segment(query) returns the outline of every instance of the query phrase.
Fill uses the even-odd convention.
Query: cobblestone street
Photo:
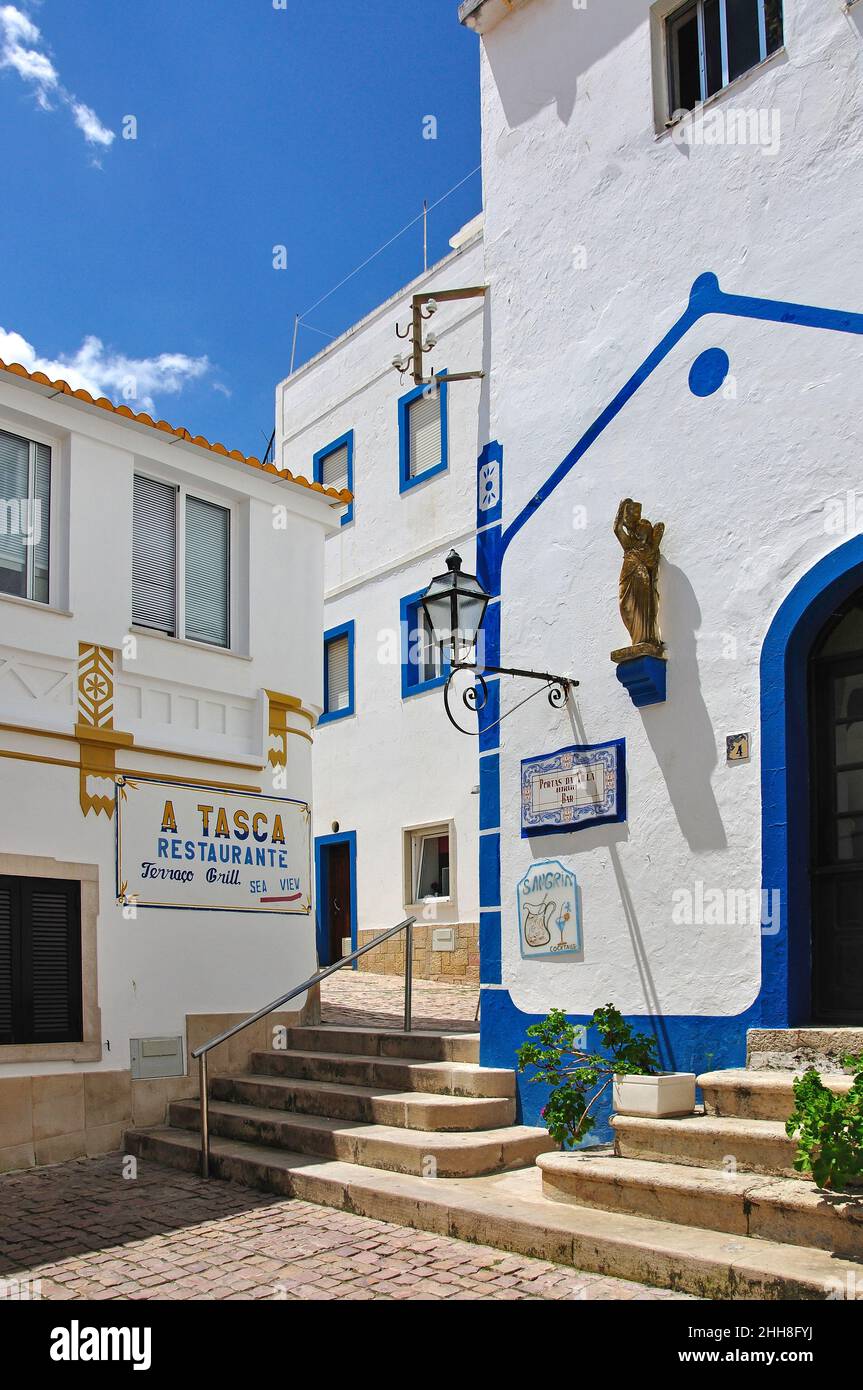
[[[16,1297],[24,1279],[40,1281],[28,1294],[46,1299],[396,1299],[615,1300],[675,1298],[671,1293],[573,1270],[303,1202],[285,1200],[218,1181],[208,1182],[150,1162],[141,1163],[136,1180],[123,1178],[121,1154],[0,1177],[0,1295]]]
[[[404,1015],[404,978],[343,969],[321,984],[322,1023],[345,1026],[402,1028]],[[437,983],[415,978],[413,985],[412,1021],[416,1030],[479,1032],[476,1014],[479,991],[476,986]]]

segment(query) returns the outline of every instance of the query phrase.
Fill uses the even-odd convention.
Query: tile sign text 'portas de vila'
[[[618,739],[603,744],[568,746],[550,754],[523,760],[521,766],[521,800],[522,838],[579,830],[588,827],[626,820],[626,791],[625,740]]]
[[[308,914],[311,909],[311,847],[309,806],[301,801],[156,780],[119,777],[116,790],[117,862],[117,899],[124,906]]]

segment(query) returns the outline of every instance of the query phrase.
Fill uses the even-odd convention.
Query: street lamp
[[[559,708],[565,704],[570,690],[580,683],[568,677],[518,668],[491,666],[466,659],[475,648],[490,597],[475,575],[461,573],[462,559],[454,549],[446,558],[447,572],[434,577],[423,595],[422,604],[436,644],[449,644],[452,654],[451,671],[444,688],[444,704],[449,721],[462,733],[477,736],[477,731],[462,728],[454,718],[449,705],[449,693],[452,680],[459,671],[472,671],[477,679],[462,694],[463,705],[473,712],[479,712],[486,705],[488,690],[484,675],[504,675],[542,681],[552,707]],[[512,713],[534,695],[530,695],[507,713]]]

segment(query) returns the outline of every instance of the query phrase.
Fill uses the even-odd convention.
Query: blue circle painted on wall
[[[722,348],[710,348],[699,355],[692,365],[689,375],[689,388],[694,395],[704,398],[713,394],[724,384],[730,367],[730,360],[727,353]]]

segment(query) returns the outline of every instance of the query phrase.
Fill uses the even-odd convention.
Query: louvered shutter
[[[345,444],[334,450],[323,458],[321,465],[321,481],[324,486],[340,490],[349,488],[349,446]],[[344,515],[348,508],[348,504],[338,510],[339,516]]]
[[[418,397],[408,405],[408,430],[409,436],[408,469],[409,477],[417,477],[440,464],[442,460],[441,407],[439,390]]]
[[[29,460],[30,446],[28,441],[5,432],[0,432],[0,533],[0,591],[22,597],[27,597],[26,559],[27,551],[22,523],[22,508],[25,516],[29,493]]]
[[[34,547],[34,568],[31,598],[46,604],[49,600],[50,511],[51,469],[51,452],[47,445],[36,443],[35,448],[35,493],[36,523],[38,527],[36,543]]]
[[[349,644],[347,634],[328,641],[326,650],[327,658],[327,712],[335,712],[349,708],[350,701]]]
[[[25,971],[28,976],[32,1006],[29,1041],[36,1043],[81,1040],[81,966],[80,957],[79,884],[33,879],[23,882],[23,927]]]
[[[0,1044],[11,1043],[13,1035],[13,1017],[12,1012],[13,990],[12,974],[13,964],[12,934],[13,926],[13,891],[10,884],[0,882]]]
[[[133,622],[138,625],[157,629],[171,635],[176,633],[176,505],[177,491],[174,486],[136,475],[134,481],[133,526]]]
[[[222,507],[190,496],[186,498],[185,519],[185,637],[224,647],[229,645],[230,512]]]

